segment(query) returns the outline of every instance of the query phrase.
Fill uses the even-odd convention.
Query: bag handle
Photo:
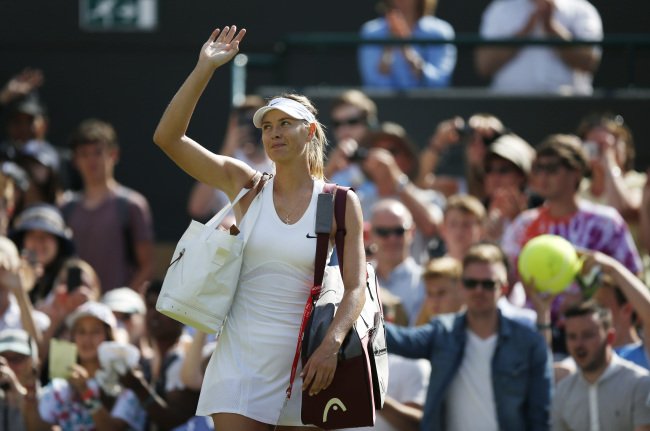
[[[225,206],[205,224],[205,228],[200,239],[205,242],[225,217],[238,201],[252,189],[255,188],[256,197],[269,179],[272,177],[272,174],[263,173],[257,171],[251,181],[252,185],[250,188],[242,188],[242,189],[234,200]],[[242,227],[243,225],[243,221],[249,213],[253,213],[252,217],[255,221],[259,213],[260,207],[258,199],[253,199],[253,201],[242,221]],[[250,230],[244,232],[245,242],[250,232]]]

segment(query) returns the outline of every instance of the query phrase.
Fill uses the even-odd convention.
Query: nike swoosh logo
[[[316,236],[310,236],[309,232],[307,235],[306,233],[306,238],[313,239],[318,237]]]

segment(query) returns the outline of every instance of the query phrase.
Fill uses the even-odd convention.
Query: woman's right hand
[[[227,25],[223,30],[217,29],[214,31],[208,40],[203,46],[199,58],[199,64],[206,64],[215,69],[228,62],[236,55],[239,50],[239,44],[246,32],[245,28],[241,30],[236,34],[237,30],[236,26],[228,27]]]

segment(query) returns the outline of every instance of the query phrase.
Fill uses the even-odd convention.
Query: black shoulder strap
[[[337,226],[337,231],[335,235],[335,240],[340,272],[343,273],[343,254],[345,231],[345,219],[346,197],[350,188],[346,187],[340,187],[336,184],[328,183],[324,185],[323,191],[319,196],[317,207],[317,216],[316,225],[317,243],[314,278],[314,284],[317,286],[322,284],[326,262],[329,238],[331,230],[333,216],[336,220]],[[334,207],[332,210],[332,203]]]

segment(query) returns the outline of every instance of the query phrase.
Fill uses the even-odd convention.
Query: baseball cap
[[[7,352],[9,351],[28,356],[32,356],[35,354],[34,350],[36,347],[33,342],[33,341],[27,332],[21,329],[5,329],[0,332],[0,352]]]
[[[128,287],[121,287],[119,288],[111,289],[102,296],[101,303],[106,305],[114,312],[126,313],[130,314],[134,313],[141,314],[146,314],[146,306],[140,294]]]
[[[254,115],[253,119],[254,127],[261,128],[264,115],[268,112],[274,109],[281,110],[293,118],[306,120],[310,123],[316,123],[316,120],[312,112],[307,109],[303,104],[292,99],[279,97],[281,98],[276,98],[270,101],[268,105],[258,109]]]
[[[525,175],[529,175],[531,171],[533,161],[535,157],[535,151],[531,145],[517,135],[511,134],[504,134],[497,139],[488,147],[487,151],[486,160],[493,154],[511,162],[521,170]]]
[[[93,301],[88,301],[75,309],[66,319],[66,324],[69,328],[73,328],[78,319],[89,316],[94,317],[106,324],[112,329],[117,328],[117,321],[111,309],[106,305],[102,303]]]

